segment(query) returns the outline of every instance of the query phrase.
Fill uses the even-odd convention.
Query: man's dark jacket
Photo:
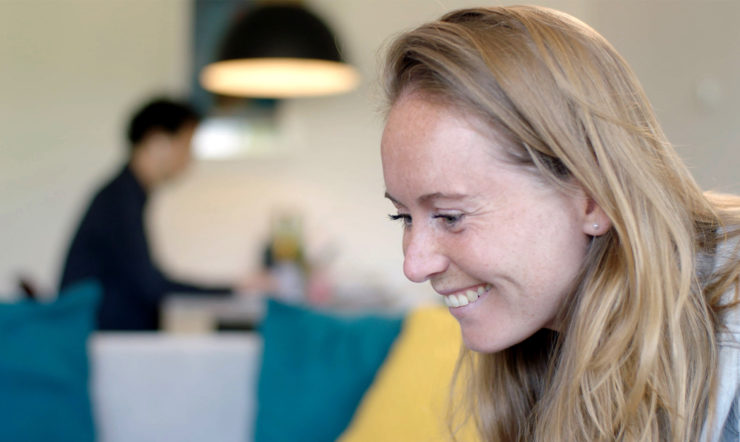
[[[151,257],[144,225],[144,211],[148,195],[127,166],[122,171],[109,182],[95,195],[86,212],[73,239],[67,255],[60,283],[61,289],[79,280],[93,278],[102,284],[104,292],[98,314],[98,328],[104,330],[156,330],[159,325],[159,306],[165,295],[175,293],[228,293],[227,288],[206,288],[170,280],[157,268]]]

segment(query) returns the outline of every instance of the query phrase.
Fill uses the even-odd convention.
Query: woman
[[[457,375],[467,381],[466,409],[485,441],[665,441],[738,440],[740,332],[737,304],[740,198],[702,193],[664,136],[637,79],[609,43],[587,25],[565,14],[544,8],[519,6],[456,11],[399,37],[389,48],[384,75],[390,108],[381,146],[387,195],[399,212],[390,216],[403,222],[404,273],[414,282],[430,281],[459,321],[465,345]]]

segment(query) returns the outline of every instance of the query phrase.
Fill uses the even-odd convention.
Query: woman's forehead
[[[496,129],[472,112],[466,111],[457,106],[438,100],[431,100],[425,95],[417,94],[403,95],[391,108],[381,141],[382,156],[393,159],[403,156],[409,156],[418,161],[441,161],[446,165],[457,164],[461,161],[482,161],[482,155],[504,161],[510,159],[509,152],[512,143]]]

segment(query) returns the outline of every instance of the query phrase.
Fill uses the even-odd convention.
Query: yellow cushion
[[[349,426],[339,440],[343,442],[413,441],[447,441],[451,439],[447,425],[447,413],[450,383],[461,345],[460,328],[456,321],[444,307],[429,307],[419,309],[409,314],[404,323],[401,333],[371,386],[365,394]],[[474,427],[470,421],[457,435],[457,440],[465,441],[476,440]]]

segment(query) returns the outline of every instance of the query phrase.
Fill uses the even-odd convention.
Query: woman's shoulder
[[[740,441],[740,394],[735,396],[735,398],[727,418],[721,430],[719,438],[719,442],[735,442]]]
[[[719,351],[718,384],[715,408],[716,418],[714,427],[718,432],[717,442],[739,442],[740,420],[740,297],[738,284],[731,284],[729,289],[722,295],[722,304],[728,306],[720,314],[722,324],[718,336]],[[740,265],[740,255],[738,251],[740,239],[736,236],[725,241],[718,247],[714,267],[714,271],[728,271],[733,265]]]
[[[723,279],[726,283],[718,285],[724,289],[719,303],[724,306],[719,313],[720,326],[717,337],[719,356],[716,391],[714,399],[714,417],[706,429],[712,432],[711,440],[717,442],[739,442],[738,429],[740,429],[740,295],[737,281],[732,282],[740,265],[740,226],[723,227],[718,233],[721,239],[713,251],[699,254],[697,262],[697,273],[701,280],[711,284]]]
[[[711,440],[720,442],[739,441],[740,419],[740,307],[736,306],[725,312],[724,328],[718,339],[719,350],[718,382],[716,391],[714,424],[712,426],[718,437]]]
[[[738,282],[730,284],[728,289],[723,293],[721,300],[721,304],[728,307],[721,312],[722,331],[725,337],[740,344],[740,288]],[[713,272],[718,273],[733,274],[733,269],[740,265],[740,234],[733,234],[719,244],[713,261]],[[739,229],[732,229],[733,232],[738,232]],[[733,342],[727,342],[729,345]]]

